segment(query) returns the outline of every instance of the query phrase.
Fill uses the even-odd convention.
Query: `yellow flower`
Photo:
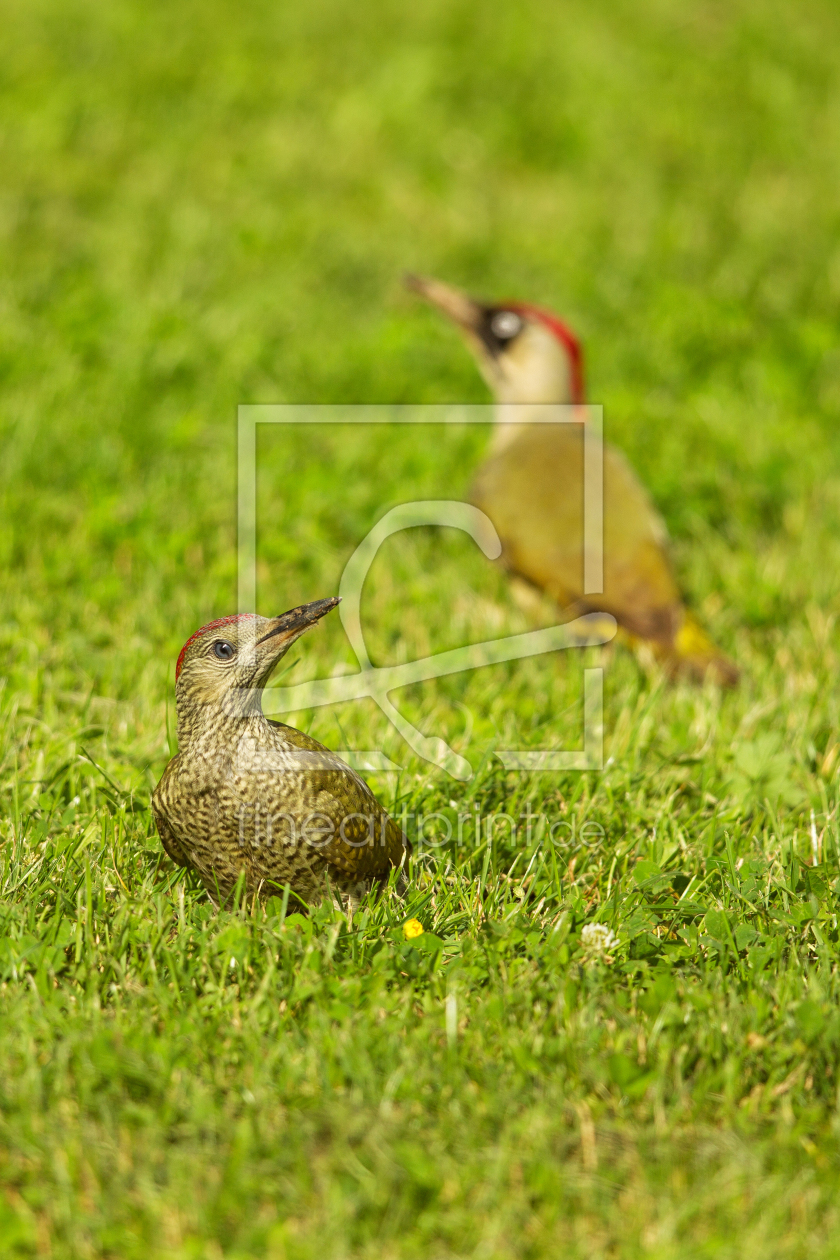
[[[424,928],[418,919],[413,918],[406,921],[403,926],[403,933],[406,940],[414,939],[424,933]]]

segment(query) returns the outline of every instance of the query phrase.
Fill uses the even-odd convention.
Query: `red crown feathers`
[[[505,309],[509,309],[538,320],[545,325],[562,344],[567,353],[570,363],[570,383],[573,403],[582,406],[585,400],[584,395],[583,355],[581,342],[567,325],[551,312],[536,306],[519,302],[505,304]]]
[[[187,650],[193,642],[209,631],[244,620],[255,618],[256,614],[247,613],[230,615],[211,621],[191,635],[182,648],[176,663],[176,684],[180,673]]]

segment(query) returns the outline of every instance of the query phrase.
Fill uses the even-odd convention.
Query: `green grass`
[[[0,857],[0,1251],[4,1256],[246,1258],[827,1256],[838,1255],[840,992],[837,662],[840,553],[840,74],[840,11],[830,0],[477,4],[474,0],[293,5],[6,0],[0,54],[0,645]],[[436,846],[419,857],[408,897],[369,904],[350,926],[326,906],[306,921],[275,902],[216,914],[195,882],[162,860],[147,800],[169,754],[174,656],[191,630],[236,603],[236,404],[248,401],[484,401],[483,387],[453,334],[399,288],[403,268],[555,306],[586,338],[589,398],[604,405],[607,436],[627,451],[667,519],[686,596],[745,674],[737,692],[666,685],[620,647],[605,658],[607,766],[602,774],[506,776],[495,747],[575,747],[581,734],[581,660],[562,654],[440,680],[399,694],[404,713],[474,762],[474,780],[458,784],[413,759],[371,703],[297,716],[332,747],[383,748],[405,771],[375,784],[386,803],[413,812],[544,812],[556,835]],[[461,494],[483,443],[482,430],[272,430],[259,435],[259,611],[332,594],[348,555],[385,508],[409,498]],[[424,529],[387,542],[365,591],[365,625],[375,661],[396,661],[526,627],[501,578],[464,538]],[[289,682],[353,665],[335,618],[303,641]],[[587,946],[586,924],[603,924],[619,938],[607,960]],[[415,915],[427,931],[405,943],[400,924]]]

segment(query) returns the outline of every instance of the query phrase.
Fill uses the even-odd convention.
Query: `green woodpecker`
[[[603,583],[600,595],[583,592],[584,385],[581,344],[568,327],[551,313],[524,303],[485,304],[437,280],[411,276],[405,282],[458,326],[498,404],[495,432],[488,455],[475,477],[470,497],[493,521],[503,545],[502,561],[511,573],[542,591],[571,615],[600,611],[612,614],[631,640],[647,641],[670,673],[684,672],[699,679],[708,673],[726,686],[736,684],[738,668],[718,649],[683,603],[667,554],[667,531],[649,496],[622,454],[607,444],[603,449]],[[536,423],[536,404],[579,404],[580,423]]]
[[[213,621],[188,638],[176,665],[176,700],[179,753],[170,761],[152,796],[153,814],[164,850],[178,864],[195,870],[214,899],[224,902],[242,874],[248,894],[282,895],[287,883],[294,898],[308,905],[319,902],[328,890],[352,907],[369,888],[386,883],[392,868],[402,866],[410,850],[402,831],[387,815],[365,782],[353,770],[313,738],[263,715],[261,695],[270,674],[294,642],[340,601],[333,597],[301,606],[272,619],[247,613]]]

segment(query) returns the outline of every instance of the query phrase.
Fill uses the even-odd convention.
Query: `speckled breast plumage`
[[[170,761],[151,801],[162,845],[173,861],[196,870],[214,900],[224,901],[243,872],[248,894],[281,895],[287,883],[295,897],[310,905],[318,903],[329,889],[343,900],[356,901],[368,889],[387,880],[391,868],[402,865],[409,846],[401,830],[385,812],[365,782],[334,754],[306,735],[259,715],[242,722],[228,739],[200,741]]]

